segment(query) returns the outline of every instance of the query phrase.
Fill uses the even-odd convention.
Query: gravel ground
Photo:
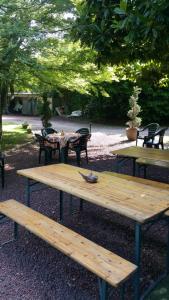
[[[6,245],[0,249],[0,300],[91,300],[98,299],[97,277],[38,238],[21,227],[19,230],[19,240]],[[78,199],[74,199],[74,211],[72,216],[69,215],[68,201],[68,195],[64,195],[65,203],[64,224],[79,233],[93,241],[133,262],[134,236],[134,224],[129,220],[100,207],[85,202],[84,211],[79,214],[79,203]],[[38,166],[38,152],[36,146],[32,145],[28,145],[10,152],[6,155],[6,185],[4,190],[0,192],[0,201],[12,198],[24,203],[24,192],[25,182],[23,178],[16,175],[16,170],[19,169]],[[160,223],[158,226],[153,226],[151,230],[144,234],[142,257],[143,264],[142,283],[142,290],[164,269],[167,231]],[[57,221],[59,210],[58,191],[48,188],[41,191],[37,191],[32,194],[32,207],[36,210]],[[97,149],[89,148],[89,153],[90,161],[88,166],[83,158],[81,166],[98,171],[113,170],[115,166],[115,157],[104,154],[104,148]],[[168,175],[164,169],[156,168],[150,168],[149,173],[150,178],[166,182]],[[10,238],[12,231],[12,223],[5,221],[1,226],[0,243]],[[132,299],[133,292],[131,282],[127,283],[125,299]],[[130,174],[132,169],[129,163],[122,168],[122,172]],[[113,299],[120,300],[119,291],[117,290]],[[70,163],[75,165],[75,159],[71,156]]]

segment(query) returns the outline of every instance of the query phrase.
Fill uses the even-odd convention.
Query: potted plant
[[[30,124],[27,128],[27,132],[28,134],[32,133],[32,130]]]
[[[22,125],[23,130],[24,129],[27,129],[29,125],[27,121],[25,121]]]
[[[135,141],[137,138],[137,129],[141,124],[141,118],[137,115],[141,112],[141,108],[139,104],[138,106],[137,100],[138,102],[138,97],[141,92],[141,88],[140,88],[137,86],[136,85],[133,89],[133,93],[130,98],[129,101],[130,110],[128,111],[127,115],[129,118],[130,120],[125,124],[129,126],[126,130],[126,134],[128,139],[131,141]]]

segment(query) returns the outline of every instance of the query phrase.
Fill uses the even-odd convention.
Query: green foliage
[[[36,0],[2,0],[0,6],[0,140],[2,133],[2,113],[6,100],[8,91],[10,86],[14,86],[14,82],[18,79],[20,71],[25,70],[30,73],[36,78],[36,73],[41,72],[43,67],[39,62],[38,58],[42,53],[46,54],[46,49],[51,47],[52,40],[59,39],[64,36],[66,30],[71,22],[64,15],[65,12],[71,12],[73,6],[70,0],[58,1],[50,0],[46,1]]]
[[[129,103],[130,109],[127,114],[130,120],[127,122],[126,123],[129,127],[130,128],[139,127],[141,124],[141,118],[136,116],[141,112],[141,108],[139,104],[138,106],[138,97],[141,92],[141,88],[140,88],[137,86],[136,85],[133,89],[133,92],[131,96],[130,95]]]
[[[131,82],[122,80],[118,82],[117,81],[107,82],[100,83],[93,86],[93,92],[91,91],[92,96],[90,98],[86,106],[85,113],[90,119],[101,122],[105,121],[114,124],[117,122],[122,124],[126,121],[126,117],[128,108],[128,99],[131,94],[133,86]]]
[[[125,0],[109,0],[105,1],[91,0],[82,1],[81,6],[77,6],[78,15],[75,27],[74,25],[72,33],[75,39],[80,39],[83,45],[85,44],[95,49],[98,53],[98,58],[99,62],[124,63],[139,60],[143,62],[146,62],[152,59],[165,64],[169,59],[169,39],[168,35],[169,21],[169,4],[168,0],[160,0],[156,1],[152,0],[146,1],[148,0]]]
[[[140,104],[142,108],[141,116],[143,120],[144,124],[150,123],[152,122],[156,122],[162,125],[168,125],[169,123],[169,93],[168,88],[162,87],[164,88],[157,88],[143,87],[140,99]]]
[[[135,85],[132,81],[124,80],[116,81],[99,83],[94,85],[91,91],[91,95],[86,98],[86,105],[84,113],[89,119],[100,122],[107,122],[113,124],[119,124],[123,125],[127,120],[126,116],[129,109],[129,102],[128,100],[132,92]],[[139,103],[142,109],[140,113],[140,117],[142,120],[143,125],[145,125],[152,122],[156,122],[162,125],[168,125],[169,115],[169,100],[168,102],[169,94],[168,87],[159,88],[161,87],[153,87],[153,88],[148,85],[142,85],[141,88],[142,90],[139,96]],[[104,96],[107,94],[109,96]],[[80,94],[79,97],[80,100]]]

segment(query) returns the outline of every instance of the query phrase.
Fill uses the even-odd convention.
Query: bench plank
[[[79,234],[71,230],[49,218],[39,213],[12,199],[0,203],[0,212],[8,217],[48,243],[55,248],[59,250],[104,280],[114,287],[117,287],[124,281],[136,270],[136,266],[117,255],[109,251],[89,240],[83,237]]]
[[[145,179],[138,177],[128,175],[119,173],[112,172],[108,171],[104,171],[103,173],[108,175],[113,176],[120,178],[126,179],[126,180],[135,182],[142,183],[149,186],[155,187],[166,190],[169,190],[169,184],[159,182],[151,180]],[[169,216],[169,210],[165,212],[165,215]]]
[[[145,158],[140,158],[136,160],[136,163],[146,165],[150,165],[162,167],[167,168],[169,168],[169,161],[158,160]]]

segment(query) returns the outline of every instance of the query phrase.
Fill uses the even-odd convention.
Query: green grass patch
[[[32,134],[28,134],[26,130],[22,128],[22,125],[17,125],[13,123],[9,123],[5,122],[7,123],[3,123],[3,132],[2,145],[2,149],[3,151],[12,149],[18,145],[21,145],[26,143],[30,141],[32,141]]]

